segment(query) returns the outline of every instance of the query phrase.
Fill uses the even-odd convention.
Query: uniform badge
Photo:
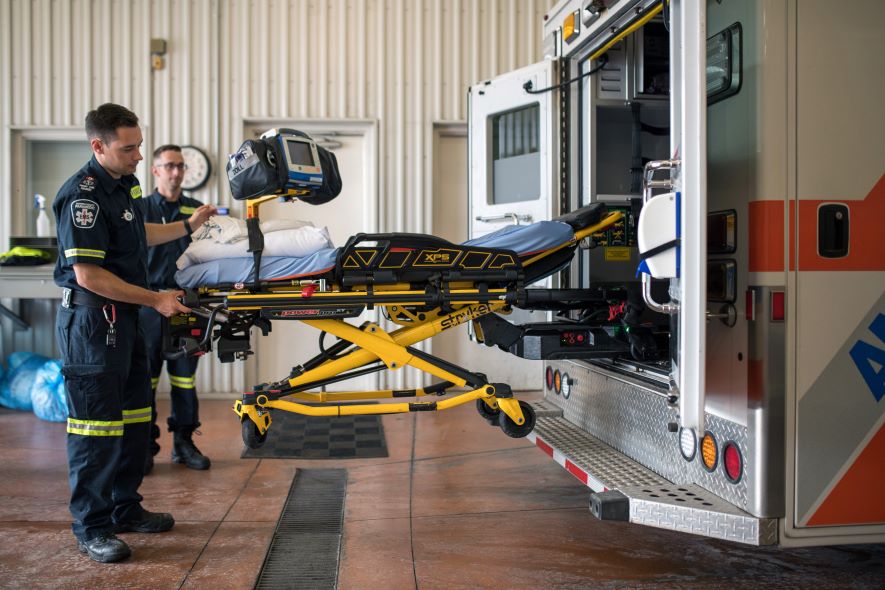
[[[140,185],[135,184],[130,190],[130,195],[132,199],[137,199],[142,197],[142,190],[140,186]]]
[[[89,176],[85,176],[80,182],[78,186],[81,192],[94,192],[96,185],[96,181],[95,177]]]
[[[83,229],[91,229],[95,223],[100,209],[98,204],[94,201],[83,199],[79,199],[71,202],[71,207],[72,219],[75,227]]]
[[[122,219],[128,222],[132,221],[134,217],[133,213],[129,210],[124,210],[124,211],[122,215]]]

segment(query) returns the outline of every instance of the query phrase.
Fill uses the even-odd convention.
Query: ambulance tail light
[[[562,377],[558,369],[554,373],[553,381],[554,383],[554,390],[556,394],[561,394]]]
[[[545,381],[547,390],[552,390],[554,386],[554,371],[552,367],[548,366],[545,372]]]
[[[711,472],[715,471],[719,461],[719,451],[718,444],[712,433],[708,431],[704,435],[701,440],[700,447],[702,464],[707,471]]]
[[[785,293],[782,291],[772,291],[771,296],[771,321],[785,321]]]
[[[731,483],[737,483],[741,480],[743,473],[743,460],[742,455],[736,443],[730,441],[724,446],[723,453],[723,466],[726,477]]]

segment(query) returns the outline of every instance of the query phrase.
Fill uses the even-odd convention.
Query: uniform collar
[[[89,163],[90,172],[94,174],[99,180],[103,189],[108,193],[110,193],[119,186],[125,187],[132,184],[133,175],[127,175],[123,176],[119,179],[114,179],[103,167],[97,160],[94,154]]]
[[[166,201],[165,197],[156,188],[150,196],[157,204],[165,204],[177,206],[181,205],[183,202],[184,195],[180,195],[178,200],[174,202],[175,203]]]

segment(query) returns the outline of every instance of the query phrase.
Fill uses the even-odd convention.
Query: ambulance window
[[[492,162],[490,195],[492,204],[502,204],[540,199],[540,151],[539,147],[540,107],[537,102],[517,109],[491,115],[489,119],[493,139],[492,144]]]
[[[740,23],[736,23],[707,39],[707,55],[706,78],[707,102],[709,106],[735,94],[740,90],[742,78],[742,31]]]

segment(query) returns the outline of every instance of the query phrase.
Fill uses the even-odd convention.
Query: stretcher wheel
[[[501,411],[500,409],[494,409],[490,407],[481,399],[477,399],[476,402],[477,411],[484,419],[488,421],[490,425],[497,425]]]
[[[504,433],[513,438],[519,438],[527,436],[533,430],[536,420],[535,412],[529,404],[521,400],[518,402],[526,421],[521,425],[517,425],[505,412],[500,412],[498,419],[498,423]]]
[[[267,436],[267,432],[261,434],[256,424],[250,418],[244,418],[241,424],[241,429],[243,441],[246,446],[251,449],[258,449],[265,443]]]

